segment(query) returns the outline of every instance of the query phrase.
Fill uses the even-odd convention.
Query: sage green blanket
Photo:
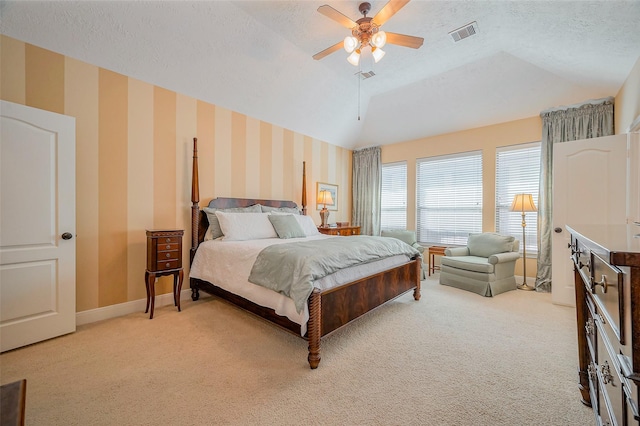
[[[262,250],[258,255],[250,273],[249,281],[284,294],[294,300],[297,311],[301,313],[313,289],[313,282],[337,271],[357,264],[366,263],[392,256],[405,254],[411,257],[420,256],[419,252],[414,248],[400,240],[392,238],[365,236],[350,236],[272,245]]]

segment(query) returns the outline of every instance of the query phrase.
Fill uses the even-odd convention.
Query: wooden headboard
[[[194,143],[193,154],[192,181],[192,193],[191,197],[192,205],[192,229],[191,262],[199,244],[204,241],[204,237],[209,225],[206,213],[199,208],[199,191],[198,168],[197,143],[197,138],[193,138]],[[209,201],[208,208],[222,208],[247,207],[256,204],[272,207],[287,207],[300,208],[294,201],[238,198],[231,198],[219,197]],[[306,201],[306,163],[303,161],[302,192],[302,206],[301,210],[303,215],[307,214]]]

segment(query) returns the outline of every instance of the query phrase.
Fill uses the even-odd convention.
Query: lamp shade
[[[531,212],[538,211],[533,201],[532,194],[526,194],[516,194],[514,198],[511,206],[510,211],[525,212]]]
[[[386,53],[381,48],[373,47],[372,50],[372,55],[374,59],[375,63],[377,63]]]
[[[318,195],[317,202],[318,204],[329,205],[333,205],[334,203],[331,192],[328,190],[321,190]]]
[[[353,52],[357,46],[358,42],[357,38],[350,36],[346,36],[348,37],[345,37],[343,46],[345,50],[349,53]]]
[[[386,43],[387,37],[386,38],[386,33],[383,31],[379,31],[373,35],[371,39],[372,44],[377,47],[379,48],[383,47]]]
[[[348,62],[355,66],[358,66],[360,59],[360,49],[355,49],[347,59]]]

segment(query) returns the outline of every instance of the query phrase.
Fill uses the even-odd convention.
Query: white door
[[[570,237],[564,225],[597,224],[626,224],[626,212],[627,134],[617,135],[555,144],[553,154],[553,224],[554,230],[552,240],[552,302],[556,304],[575,306],[574,277],[568,247]]]
[[[0,351],[5,351],[75,331],[75,119],[70,117],[0,100]]]

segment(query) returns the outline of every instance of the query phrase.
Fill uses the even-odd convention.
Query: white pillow
[[[306,236],[310,236],[319,235],[320,233],[318,230],[316,225],[313,220],[310,216],[302,215],[293,215],[298,221]]]
[[[266,213],[228,213],[216,210],[215,214],[217,217],[222,231],[224,235],[223,239],[229,241],[239,241],[256,239],[275,238],[279,238]]]

